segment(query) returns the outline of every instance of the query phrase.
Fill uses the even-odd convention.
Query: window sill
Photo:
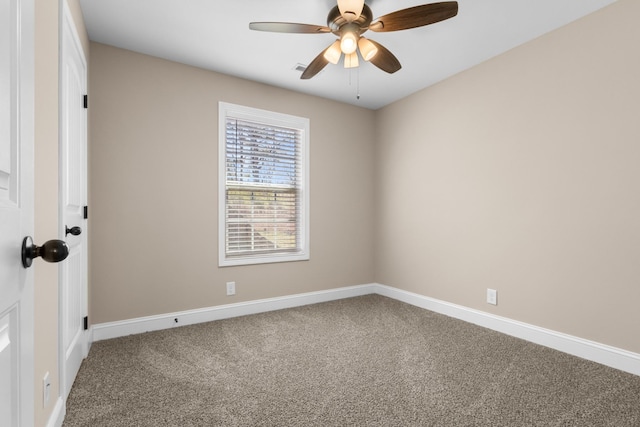
[[[259,256],[230,257],[220,258],[218,265],[220,267],[241,266],[262,264],[281,263],[287,262],[308,261],[310,258],[308,253],[304,253],[300,254],[288,254],[274,255],[274,254]]]

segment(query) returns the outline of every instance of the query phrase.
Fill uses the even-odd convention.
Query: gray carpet
[[[137,335],[95,343],[83,364],[69,396],[65,426],[478,426],[640,426],[640,377],[635,376],[377,295],[361,297]]]

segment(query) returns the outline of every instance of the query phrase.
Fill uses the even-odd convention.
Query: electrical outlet
[[[227,282],[226,285],[226,290],[227,296],[230,296],[235,295],[236,291],[235,286],[236,286],[235,282]]]
[[[494,305],[497,305],[497,290],[491,289],[487,289],[487,303]]]
[[[46,373],[43,378],[43,407],[46,407],[50,399],[51,382],[50,381],[49,376],[49,372],[46,372]]]

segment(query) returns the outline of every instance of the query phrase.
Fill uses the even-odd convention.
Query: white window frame
[[[309,128],[309,119],[301,117],[223,102],[219,102],[218,177],[219,188],[218,193],[219,210],[218,219],[219,267],[271,263],[301,261],[310,260],[309,245]],[[298,190],[301,200],[299,205],[301,209],[297,222],[299,230],[298,235],[300,242],[298,252],[291,252],[227,256],[226,250],[226,191],[227,187],[226,164],[226,117],[232,117],[257,123],[297,129],[301,132],[300,153],[300,164],[302,168]]]

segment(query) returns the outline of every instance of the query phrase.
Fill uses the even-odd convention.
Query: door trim
[[[60,88],[59,105],[60,113],[59,138],[60,142],[64,136],[63,131],[64,110],[62,93],[67,89],[63,76],[64,37],[68,36],[79,53],[85,71],[84,80],[86,93],[87,85],[87,63],[84,51],[67,0],[61,0],[61,21],[59,37],[61,47],[60,51],[59,70]],[[63,330],[65,318],[63,296],[63,276],[62,269],[59,269],[58,277],[59,281],[58,344],[59,395],[63,403],[63,408],[70,390],[66,390],[66,369],[65,362],[66,358],[65,337]],[[59,181],[60,185],[58,205],[59,215],[59,235],[65,241],[65,229],[63,209],[66,191],[63,187],[63,162],[60,158],[59,165]],[[87,298],[88,294],[88,258],[85,252],[85,264],[83,268],[84,285],[83,312],[86,317],[88,308]],[[88,340],[89,335],[86,330],[82,337],[83,358],[87,357],[90,344]],[[82,161],[85,174],[85,192],[87,188],[87,152],[85,148],[85,156]],[[82,232],[85,243],[82,248],[87,251],[88,232],[85,222]],[[86,147],[88,141],[87,134],[88,120],[85,115],[84,138]],[[63,155],[62,150],[59,150],[59,156]]]

